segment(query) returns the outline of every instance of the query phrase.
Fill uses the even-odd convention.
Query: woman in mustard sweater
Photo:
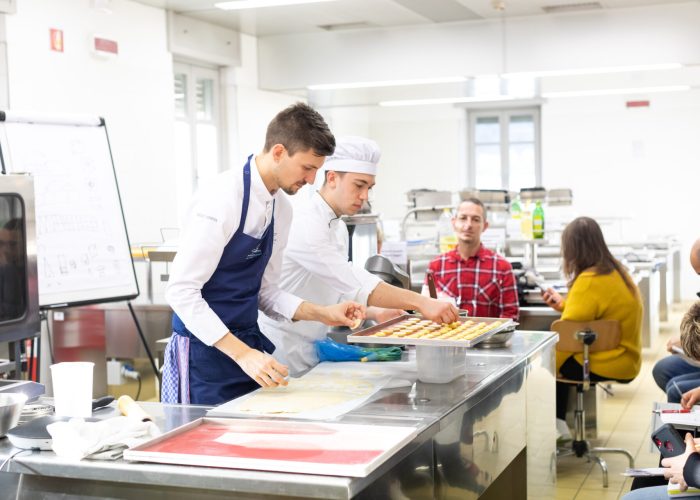
[[[620,262],[614,258],[607,247],[601,229],[595,220],[587,217],[579,217],[567,225],[562,235],[561,247],[564,273],[569,279],[569,291],[565,301],[553,288],[543,292],[544,301],[551,307],[562,312],[561,319],[575,321],[606,320],[619,320],[621,327],[621,341],[619,347],[614,350],[590,353],[591,381],[610,380],[629,382],[639,373],[641,366],[641,334],[642,304],[638,289]],[[565,379],[582,380],[582,355],[556,351],[556,369]],[[567,384],[557,383],[557,419],[565,419],[568,391]]]

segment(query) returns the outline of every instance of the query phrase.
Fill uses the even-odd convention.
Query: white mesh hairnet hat
[[[342,172],[349,172],[376,175],[377,165],[381,156],[381,152],[377,143],[370,139],[354,136],[347,136],[345,137],[339,137],[336,142],[336,147],[333,155],[327,158],[324,164],[324,169]]]

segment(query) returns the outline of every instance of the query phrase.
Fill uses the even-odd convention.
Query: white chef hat
[[[376,175],[377,167],[381,154],[378,144],[373,140],[361,137],[353,136],[346,136],[337,138],[334,154],[326,159],[324,165],[324,169],[342,172],[349,172]]]

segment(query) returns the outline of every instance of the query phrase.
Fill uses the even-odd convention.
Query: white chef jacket
[[[322,305],[336,304],[342,301],[352,300],[366,305],[369,295],[382,280],[365,270],[354,266],[348,259],[349,237],[346,224],[338,217],[317,191],[312,197],[294,206],[294,217],[289,236],[289,242],[284,254],[280,284],[281,288],[305,300]],[[258,321],[261,331],[278,347],[272,356],[288,366],[292,375],[296,375],[319,363],[315,353],[313,342],[326,337],[328,327],[318,322],[302,321],[291,323],[282,323],[261,313]]]
[[[188,329],[205,344],[212,345],[223,337],[229,330],[201,296],[201,289],[217,268],[225,247],[239,227],[244,193],[243,168],[236,167],[218,175],[198,191],[190,205],[165,294],[166,300]],[[292,215],[291,206],[286,194],[279,190],[272,196],[265,186],[253,158],[250,159],[251,181],[248,212],[243,231],[249,236],[260,238],[272,220],[274,201],[274,229],[272,254],[263,275],[259,296],[259,308],[279,321],[290,320],[303,300],[279,288],[283,249],[287,242]]]

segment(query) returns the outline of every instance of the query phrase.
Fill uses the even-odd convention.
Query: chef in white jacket
[[[458,309],[452,304],[439,301],[390,285],[348,260],[349,235],[346,224],[339,218],[343,215],[354,215],[360,210],[374,184],[380,155],[379,147],[374,141],[359,137],[338,138],[334,155],[326,159],[323,186],[309,198],[296,205],[282,265],[280,288],[305,300],[322,305],[329,305],[348,300],[367,305],[367,318],[382,322],[403,313],[404,309],[419,310],[423,316],[437,322],[452,322],[458,319]],[[277,347],[273,356],[288,367],[291,375],[299,375],[319,362],[312,342],[326,337],[328,326],[308,321],[285,323],[274,320],[260,312],[259,323],[261,330]]]

